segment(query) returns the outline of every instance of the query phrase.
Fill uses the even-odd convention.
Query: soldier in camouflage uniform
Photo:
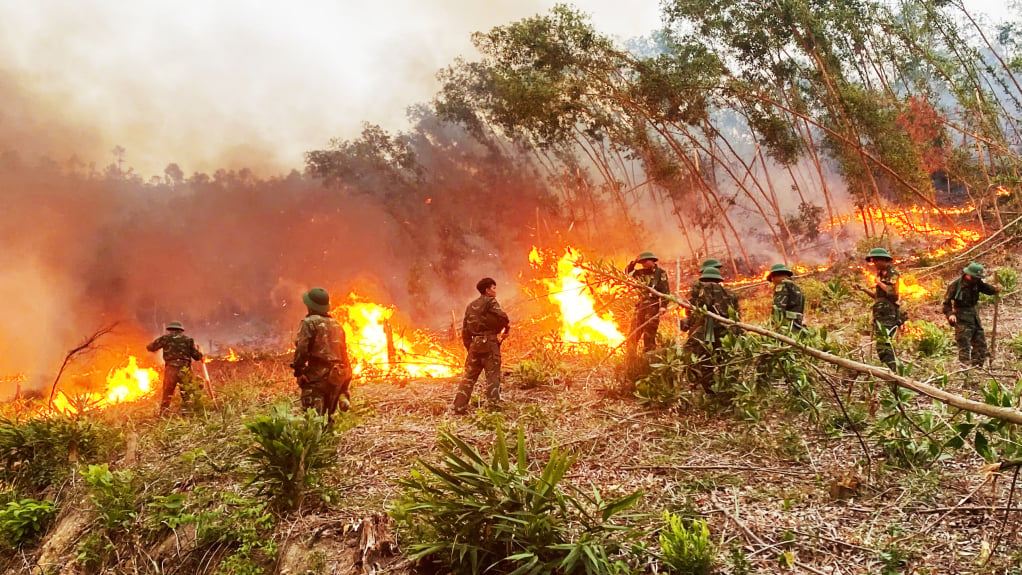
[[[897,372],[897,362],[893,347],[890,341],[897,329],[903,322],[899,299],[898,286],[899,273],[892,265],[893,259],[888,251],[883,248],[873,248],[868,255],[865,260],[873,265],[876,277],[875,291],[871,294],[874,300],[872,308],[872,315],[874,335],[878,357],[892,372]]]
[[[774,286],[773,306],[771,319],[775,325],[797,332],[803,330],[804,298],[802,291],[792,279],[793,272],[783,264],[777,264],[772,267],[767,278]]]
[[[972,262],[962,270],[963,274],[948,286],[943,303],[943,312],[950,324],[955,330],[955,337],[961,363],[981,367],[988,356],[985,335],[976,308],[980,294],[993,295],[999,293],[1000,287],[984,283],[985,270],[980,264]]]
[[[482,371],[486,371],[486,396],[488,405],[493,409],[500,405],[500,382],[501,354],[500,345],[507,336],[510,328],[509,318],[495,298],[496,292],[496,282],[491,278],[484,278],[477,283],[476,288],[481,295],[467,306],[463,322],[462,339],[467,351],[465,371],[451,407],[452,414],[461,415],[466,413],[474,386]]]
[[[303,300],[308,310],[307,316],[301,320],[295,343],[295,351],[291,366],[301,391],[301,404],[304,409],[314,408],[319,414],[331,417],[336,410],[347,411],[350,405],[349,387],[353,376],[347,352],[345,335],[342,325],[330,315],[329,294],[322,288],[313,288],[303,295]]]
[[[637,349],[639,341],[642,340],[644,352],[649,353],[656,348],[656,337],[661,316],[667,311],[668,300],[651,292],[647,289],[640,289],[628,338],[628,348],[632,353]],[[670,294],[667,272],[657,265],[658,259],[652,252],[647,251],[639,254],[637,258],[629,263],[625,270],[634,280],[662,294]]]
[[[191,362],[203,360],[203,356],[196,346],[192,338],[184,334],[184,328],[180,322],[171,322],[166,329],[167,333],[157,338],[147,345],[147,351],[154,352],[162,349],[165,364],[160,405],[160,415],[165,415],[169,407],[175,388],[180,387],[183,413],[190,410],[194,399],[193,394],[198,392],[192,380],[191,369]]]
[[[699,276],[703,270],[709,268],[713,268],[720,272],[723,266],[721,262],[715,258],[709,258],[703,261],[699,269]],[[692,283],[689,290],[689,301],[692,302],[697,298],[701,290],[701,282],[697,274],[697,279]],[[687,332],[689,328],[690,318],[687,312],[680,322],[680,332]]]
[[[693,363],[689,367],[693,384],[699,384],[707,393],[712,393],[714,366],[721,339],[728,333],[737,333],[735,329],[697,312],[690,312],[687,324],[688,334],[684,347],[687,355],[693,358]],[[690,296],[690,302],[696,309],[704,309],[722,316],[738,319],[739,315],[738,297],[721,284],[723,278],[718,269],[714,267],[703,268],[698,284]]]

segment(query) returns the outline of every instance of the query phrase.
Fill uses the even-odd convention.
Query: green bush
[[[53,502],[26,498],[19,501],[8,502],[5,508],[0,509],[0,539],[9,544],[16,547],[42,533],[56,514],[56,508]]]
[[[305,496],[317,483],[320,472],[336,459],[336,436],[329,430],[327,417],[318,415],[310,408],[301,417],[290,414],[286,405],[276,405],[268,415],[260,415],[244,425],[253,434],[256,444],[248,459],[257,466],[251,482],[259,487],[260,493],[269,493],[273,495],[275,505],[285,509],[295,509],[301,504]]]
[[[645,407],[661,407],[675,405],[682,396],[686,381],[687,365],[684,348],[671,345],[659,351],[650,365],[648,374],[636,382],[635,395],[638,399],[640,404]]]
[[[398,482],[404,489],[403,496],[388,511],[408,534],[410,559],[434,559],[456,575],[484,573],[524,575],[585,573],[589,575],[628,573],[629,568],[624,559],[625,541],[638,538],[634,530],[613,521],[641,497],[640,491],[607,502],[596,491],[589,495],[561,483],[575,458],[554,449],[539,474],[530,469],[523,430],[519,428],[512,458],[502,429],[498,429],[490,460],[457,436],[443,431],[439,443],[443,461],[436,465],[420,461],[423,471],[412,470],[411,476]]]
[[[0,418],[0,482],[14,486],[24,494],[40,494],[51,486],[59,484],[68,477],[78,462],[95,461],[113,445],[113,432],[85,418],[54,415],[50,417],[36,417],[25,420]]]
[[[1003,293],[1014,292],[1018,284],[1018,273],[1016,270],[1009,268],[1001,268],[996,271],[995,275],[997,284],[1001,287]]]
[[[1017,358],[1022,359],[1022,331],[1014,337],[1008,341],[1008,345]]]
[[[707,524],[704,520],[698,519],[687,522],[681,517],[668,512],[663,515],[666,524],[659,537],[664,565],[672,572],[683,575],[706,575],[710,573],[715,562],[716,552]]]
[[[923,320],[907,322],[904,328],[916,351],[925,357],[933,357],[945,354],[953,345],[953,338],[948,330],[929,321]]]
[[[98,514],[103,528],[112,532],[122,531],[129,528],[137,516],[136,508],[137,494],[134,482],[134,476],[130,470],[120,470],[111,472],[108,465],[104,463],[100,465],[89,465],[87,469],[82,475],[89,487],[89,498],[95,507]]]
[[[276,522],[275,515],[268,510],[270,504],[224,492],[219,494],[216,500],[217,504],[211,509],[196,515],[197,535],[199,541],[205,544],[226,545],[233,548],[233,552],[223,559],[216,572],[219,575],[258,575],[266,572],[273,564],[277,556],[278,546],[271,536]]]

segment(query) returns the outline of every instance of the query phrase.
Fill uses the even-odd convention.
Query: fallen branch
[[[95,343],[98,339],[114,330],[118,324],[116,322],[108,326],[98,330],[89,336],[79,345],[67,352],[62,364],[57,373],[54,381],[52,385],[48,400],[48,408],[52,408],[55,395],[59,381],[66,368],[75,356],[86,351],[92,350]]]

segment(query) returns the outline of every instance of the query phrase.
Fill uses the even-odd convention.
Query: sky
[[[265,175],[303,168],[303,152],[326,146],[331,138],[350,138],[358,134],[362,122],[378,123],[391,130],[406,128],[405,111],[409,105],[429,100],[436,91],[435,73],[459,56],[473,57],[470,34],[548,10],[555,0],[295,0],[287,2],[240,0],[151,0],[131,2],[108,0],[0,0],[0,148],[15,146],[60,160],[72,155],[102,165],[113,161],[112,148],[124,147],[126,162],[144,176],[161,173],[168,163],[176,162],[187,172],[247,167]],[[659,0],[575,0],[572,4],[591,15],[598,30],[623,40],[648,33],[660,25]],[[999,20],[1008,16],[1002,1],[965,0],[967,8]]]

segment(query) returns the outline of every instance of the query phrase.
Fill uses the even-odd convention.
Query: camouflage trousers
[[[959,354],[959,361],[964,364],[982,367],[988,356],[987,344],[984,331],[975,307],[969,309],[959,309],[955,311],[957,321],[955,327],[955,338]]]
[[[474,386],[480,375],[485,369],[486,375],[486,398],[489,403],[496,404],[500,402],[500,380],[501,358],[500,343],[495,335],[475,336],[469,346],[463,378],[455,396],[452,409],[455,413],[466,413]]]
[[[200,385],[193,376],[189,365],[182,365],[166,364],[164,371],[162,385],[160,405],[160,414],[164,415],[169,409],[175,389],[179,388],[182,400],[182,414],[188,414],[198,406],[198,399],[201,393]]]
[[[303,410],[313,408],[319,415],[326,415],[330,418],[339,409],[346,412],[350,405],[349,387],[353,376],[348,369],[341,365],[337,365],[330,368],[324,377],[313,379],[302,378],[298,381],[301,392],[300,399]]]
[[[892,305],[882,302],[878,302],[872,307],[873,332],[878,358],[893,372],[897,373],[897,364],[896,357],[891,340],[897,330],[898,325],[897,309]]]
[[[659,309],[658,305],[638,305],[634,312],[630,331],[628,337],[627,347],[629,351],[633,352],[637,350],[639,342],[642,342],[644,352],[648,353],[652,351],[656,348],[656,338],[660,322]]]
[[[688,366],[688,374],[689,380],[694,387],[698,384],[706,393],[713,393],[714,376],[716,365],[716,358],[718,354],[719,344],[712,342],[707,342],[694,337],[689,337],[684,344],[686,358],[693,358]]]

